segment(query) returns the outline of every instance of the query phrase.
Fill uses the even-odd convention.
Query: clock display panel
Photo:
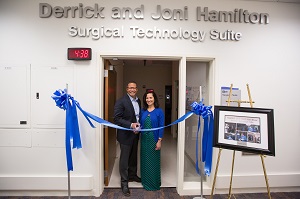
[[[91,60],[92,55],[92,51],[91,48],[68,48],[68,60]]]

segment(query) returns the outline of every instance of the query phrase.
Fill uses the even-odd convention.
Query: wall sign
[[[171,21],[185,21],[190,20],[190,17],[199,22],[205,23],[210,22],[235,23],[265,25],[269,24],[270,18],[269,13],[261,13],[241,8],[237,8],[228,11],[224,10],[215,10],[208,7],[195,6],[194,8],[190,8],[186,6],[179,8],[172,9],[168,8],[164,8],[160,5],[156,5],[156,8],[149,14],[145,15],[145,6],[142,4],[138,7],[133,8],[129,7],[114,7],[110,9],[111,13],[107,15],[106,8],[96,3],[92,5],[87,5],[80,3],[74,6],[54,6],[47,3],[39,3],[39,18],[48,18],[52,17],[59,18],[70,18],[105,19],[107,16],[114,20],[130,19],[143,20],[146,18],[150,18],[156,21],[160,20]],[[168,29],[157,26],[144,28],[134,25],[129,25],[129,27],[108,27],[104,26],[96,27],[78,27],[74,25],[69,28],[69,36],[73,37],[90,38],[94,40],[98,40],[101,38],[125,38],[124,29],[129,30],[132,38],[143,39],[143,38],[156,39],[171,39],[190,40],[193,42],[203,42],[207,38],[218,41],[240,41],[243,36],[241,32],[235,30],[227,29],[220,30],[216,29],[211,29],[210,31],[198,30],[192,30],[181,27],[179,27],[172,29]],[[194,9],[196,13],[191,16],[189,12],[189,9]]]

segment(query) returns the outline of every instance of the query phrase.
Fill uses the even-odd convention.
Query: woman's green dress
[[[161,182],[161,169],[160,162],[161,164],[160,157],[160,150],[155,150],[156,146],[156,142],[155,142],[153,133],[150,131],[146,131],[141,134],[141,152],[140,150],[141,156],[141,177],[143,188],[150,191],[159,190],[160,190]],[[150,116],[147,116],[147,117],[144,124],[144,128],[148,129],[152,128]]]

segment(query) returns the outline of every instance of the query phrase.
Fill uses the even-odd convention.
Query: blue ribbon
[[[213,128],[214,126],[213,113],[211,110],[212,106],[205,106],[203,103],[203,98],[199,103],[195,102],[191,104],[192,110],[197,116],[198,114],[198,126],[196,140],[196,170],[198,174],[200,174],[198,156],[198,140],[201,123],[200,117],[201,119],[201,116],[204,120],[204,125],[202,141],[202,162],[205,162],[204,171],[205,175],[210,175],[211,171],[212,161],[212,153],[213,149],[212,145],[213,139]]]
[[[71,95],[67,94],[66,89],[64,90],[59,89],[54,92],[52,97],[58,107],[66,111],[66,137],[65,141],[66,143],[66,147],[67,165],[68,171],[73,170],[72,157],[71,146],[71,142],[73,139],[73,148],[82,148],[81,143],[76,107],[80,110],[89,123],[91,127],[96,128],[93,124],[90,119],[91,119],[101,124],[112,128],[124,130],[132,131],[132,129],[125,128],[114,124],[100,118],[94,115],[83,110],[80,105]],[[196,147],[196,170],[199,175],[198,156],[198,135],[200,127],[200,116],[204,117],[202,118],[212,117],[211,106],[207,107],[201,102],[199,103],[195,102],[191,105],[193,108],[193,110],[187,113],[175,121],[170,124],[166,126],[149,129],[139,129],[140,132],[157,130],[171,126],[183,121],[190,117],[193,113],[199,115],[198,130],[197,134]],[[205,165],[207,165],[205,172],[209,176],[211,169],[212,151],[212,133],[213,129],[211,127],[208,133],[204,128],[204,134],[210,134],[202,138],[207,137],[206,141],[211,142],[211,143],[204,146],[207,148],[203,149],[205,155],[208,159],[203,159],[203,163],[205,161]],[[213,124],[213,119],[209,121]],[[210,164],[207,163],[210,159]]]
[[[72,157],[71,144],[71,140],[73,140],[73,148],[78,148],[76,149],[82,148],[80,134],[78,122],[77,113],[75,103],[73,98],[64,91],[60,90],[57,90],[52,97],[55,101],[57,106],[62,109],[67,111],[66,112],[66,135],[65,140],[67,163],[68,171],[73,170]],[[71,101],[68,101],[70,97]]]

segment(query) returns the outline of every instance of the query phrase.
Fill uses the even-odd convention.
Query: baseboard
[[[265,179],[263,174],[259,175],[234,175],[232,179],[232,193],[263,193],[268,192]],[[300,192],[300,174],[268,174],[268,180],[270,192]],[[183,190],[178,193],[181,195],[211,195],[212,185],[212,180],[210,186],[208,182],[204,182],[202,192],[201,194],[201,186],[200,182],[184,182],[183,186]],[[215,187],[214,194],[228,194],[230,186],[230,180],[231,176],[225,175],[221,176],[217,176]]]
[[[300,174],[298,173],[285,173],[281,174],[267,174],[269,186],[270,188],[281,187],[300,187]],[[257,188],[266,187],[266,183],[265,179],[264,174],[261,174],[257,175],[233,175],[232,180],[232,187],[237,188],[243,189],[244,188]],[[215,187],[217,188],[215,189],[221,189],[228,188],[230,184],[230,175],[222,176],[217,175],[217,178]]]
[[[29,176],[25,177],[19,176],[12,176],[0,177],[0,191],[23,191],[27,190],[42,191],[40,190],[47,191],[55,191],[68,190],[68,179],[67,174],[64,178],[64,176],[41,176],[33,177]],[[93,181],[93,177],[91,176],[71,176],[70,179],[70,189],[78,191],[91,190],[94,188]]]

